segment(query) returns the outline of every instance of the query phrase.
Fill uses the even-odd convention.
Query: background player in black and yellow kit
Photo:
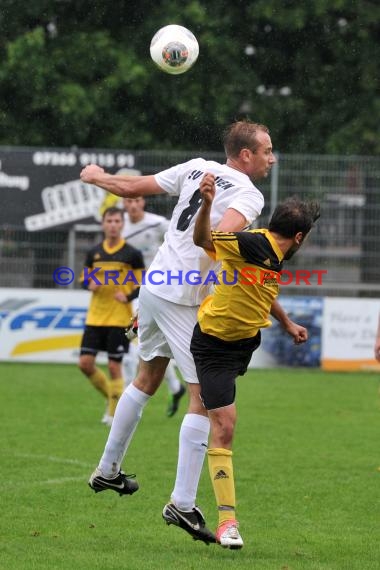
[[[268,318],[272,304],[278,295],[280,275],[283,260],[290,259],[301,246],[319,215],[319,205],[314,202],[304,202],[295,198],[291,198],[278,205],[269,223],[269,229],[250,230],[245,232],[227,233],[210,230],[210,212],[215,192],[214,176],[209,174],[204,177],[200,187],[203,199],[194,230],[194,242],[223,263],[213,295],[205,299],[200,308],[191,343],[191,351],[193,355],[201,388],[201,396],[209,416],[211,427],[211,435],[208,452],[209,470],[218,508],[219,522],[215,538],[224,547],[241,548],[243,544],[235,514],[235,490],[232,460],[232,441],[236,419],[235,394],[235,381],[237,376],[245,374],[253,352],[260,344],[260,329],[271,324]]]
[[[106,413],[103,419],[104,423],[111,425],[117,402],[123,391],[124,385],[121,365],[124,353],[128,352],[129,342],[125,335],[125,329],[130,323],[132,316],[131,301],[138,296],[144,265],[142,254],[136,249],[126,243],[122,236],[124,221],[124,212],[118,208],[112,207],[105,210],[102,217],[102,227],[105,239],[88,251],[81,279],[83,287],[91,291],[92,295],[87,315],[85,330],[82,338],[79,363],[79,368],[89,379],[95,388],[101,392],[108,401]],[[105,351],[108,355],[109,379],[102,370],[94,365],[98,351]]]

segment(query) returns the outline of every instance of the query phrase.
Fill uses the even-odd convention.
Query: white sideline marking
[[[62,478],[54,479],[49,479],[45,481],[37,482],[34,484],[46,485],[44,484],[52,485],[56,485],[63,484],[67,482],[76,482],[80,481],[82,482],[86,480],[86,478],[84,477],[66,477]]]
[[[94,465],[80,461],[75,459],[63,458],[48,455],[30,454],[25,454],[15,453],[14,456],[16,457],[28,459],[32,459],[48,461],[58,463],[76,465],[81,467],[90,468],[94,467]]]
[[[38,486],[55,485],[59,485],[72,482],[79,482],[84,483],[86,480],[86,478],[82,476],[83,477],[67,477],[54,479],[50,479],[42,481],[37,481],[21,482],[23,483],[17,482],[11,483],[16,486],[16,484],[18,489],[23,488],[29,488]],[[7,491],[9,490],[9,481],[6,485],[0,484],[0,492]]]
[[[93,465],[74,459],[54,457],[56,456],[37,454],[31,454],[13,453],[14,457],[35,460],[40,460],[79,466],[80,467],[84,467],[89,470]],[[70,482],[86,482],[86,476],[77,476],[75,477],[65,477],[43,480],[45,481],[37,481],[21,483],[17,483],[17,487],[25,487],[49,485],[58,485]],[[7,489],[9,484],[6,486],[0,484],[0,490]]]

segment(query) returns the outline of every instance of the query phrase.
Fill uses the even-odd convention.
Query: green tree
[[[376,0],[260,0],[225,2],[218,0],[162,1],[151,2],[141,0],[137,3],[119,0],[35,0],[31,4],[18,0],[0,0],[0,144],[129,148],[133,149],[180,148],[220,149],[219,133],[222,126],[239,117],[248,116],[270,126],[276,148],[284,152],[374,154],[380,151],[379,123],[380,109],[378,64],[380,60],[380,6]],[[149,41],[158,28],[170,22],[188,26],[196,35],[200,44],[199,59],[192,70],[181,76],[169,76],[155,68],[149,57]]]

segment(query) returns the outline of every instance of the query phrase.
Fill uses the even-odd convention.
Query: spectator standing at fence
[[[162,272],[162,281],[142,286],[139,301],[139,325],[140,363],[137,377],[125,390],[117,407],[114,421],[100,463],[89,479],[89,486],[97,492],[108,489],[124,494],[133,494],[138,488],[137,483],[122,472],[120,467],[146,404],[161,384],[168,362],[173,356],[188,386],[190,400],[188,412],[183,419],[180,432],[177,474],[170,505],[164,506],[163,517],[167,523],[176,525],[194,537],[208,543],[216,540],[214,534],[207,529],[202,513],[194,504],[207,446],[209,431],[209,422],[206,411],[200,400],[200,390],[194,363],[190,350],[190,343],[199,305],[210,290],[210,282],[203,283],[216,264],[200,249],[194,246],[193,239],[194,222],[201,203],[199,184],[206,172],[212,172],[217,178],[217,191],[212,213],[212,224],[221,231],[240,231],[260,215],[264,202],[263,196],[251,181],[266,177],[275,161],[268,127],[249,121],[237,121],[225,129],[223,140],[227,161],[223,164],[198,158],[172,167],[155,175],[123,177],[109,174],[96,165],[86,166],[81,173],[82,181],[96,185],[122,197],[167,193],[179,196],[165,238],[150,268],[150,272]],[[271,311],[298,343],[307,340],[307,330],[291,321],[279,304],[275,303]],[[195,271],[200,277],[196,284],[186,278]],[[178,277],[173,281],[173,270]]]
[[[194,228],[194,243],[213,255],[222,263],[218,281],[212,294],[204,300],[199,309],[198,322],[194,329],[191,346],[201,390],[201,397],[207,411],[211,426],[209,447],[207,452],[210,477],[216,500],[219,518],[216,539],[224,548],[241,548],[243,544],[236,519],[235,509],[236,503],[232,456],[232,443],[236,418],[235,392],[237,376],[245,374],[253,353],[260,346],[260,329],[270,326],[269,315],[271,307],[279,292],[279,279],[283,261],[291,258],[301,246],[319,215],[319,205],[314,202],[304,202],[295,198],[288,199],[276,207],[269,223],[269,228],[230,233],[211,231],[210,216],[212,204],[215,197],[215,177],[210,174],[203,179],[200,187],[203,200]]]
[[[121,364],[124,355],[128,350],[129,342],[125,335],[125,329],[132,319],[132,301],[138,296],[144,264],[141,252],[126,243],[122,236],[124,221],[124,212],[120,209],[112,207],[105,210],[102,217],[102,227],[104,234],[104,240],[90,249],[87,254],[81,278],[82,286],[92,292],[80,349],[79,368],[88,378],[92,384],[107,400],[107,408],[102,422],[111,425],[117,403],[124,389],[124,383]],[[96,356],[101,351],[108,353],[108,364],[109,378],[96,364]],[[132,271],[134,278],[125,279]]]
[[[158,249],[162,243],[170,222],[167,218],[145,210],[145,200],[142,196],[134,198],[124,198],[123,203],[125,211],[123,236],[128,243],[140,251],[143,256],[145,265],[148,269],[156,254]],[[166,413],[168,417],[171,417],[177,412],[180,401],[186,392],[186,388],[181,382],[177,374],[174,361],[170,360],[165,372],[165,378],[169,393],[169,399]],[[125,372],[125,377],[131,381],[134,378],[138,363],[138,353],[136,345],[131,341],[128,353],[123,360],[123,365]],[[138,298],[133,303],[136,312],[138,305]]]

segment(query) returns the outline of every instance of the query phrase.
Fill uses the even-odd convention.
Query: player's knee
[[[163,377],[163,373],[158,373],[157,371],[149,370],[142,370],[140,369],[137,374],[136,378],[133,382],[136,388],[149,395],[153,395],[161,384]]]
[[[169,359],[161,357],[157,357],[150,361],[146,361],[140,360],[138,372],[136,378],[133,383],[138,389],[149,395],[153,395],[160,385],[163,379]]]
[[[229,422],[223,422],[216,425],[214,423],[212,426],[213,441],[216,446],[221,448],[225,448],[229,449],[232,443],[234,432],[234,426]]]
[[[84,358],[83,359],[81,358],[78,363],[78,367],[82,373],[86,375],[86,376],[90,376],[94,371],[94,367],[93,363]]]
[[[230,449],[234,434],[235,421],[233,416],[230,415],[221,410],[220,413],[215,409],[210,415],[211,428],[213,445],[217,447]]]

